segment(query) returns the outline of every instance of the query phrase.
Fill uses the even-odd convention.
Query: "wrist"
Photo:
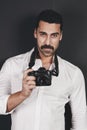
[[[20,91],[20,98],[25,100],[28,96],[29,98],[30,93],[22,91]]]

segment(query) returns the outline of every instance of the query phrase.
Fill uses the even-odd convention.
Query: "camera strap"
[[[29,65],[29,69],[33,67],[31,66],[34,66],[36,57],[37,52],[37,48],[35,46],[34,50],[31,55]]]
[[[56,53],[54,59],[55,66],[51,71],[52,75],[57,76],[58,76],[59,71],[58,66],[58,61]]]

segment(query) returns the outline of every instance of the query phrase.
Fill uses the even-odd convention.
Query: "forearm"
[[[26,74],[30,71],[31,71],[33,70],[28,70],[26,71],[25,72],[23,77],[22,86],[22,90],[13,94],[9,96],[7,104],[7,112],[10,112],[11,111],[20,104],[28,97],[29,97],[32,91],[35,87],[35,77],[33,76],[29,76]]]
[[[6,112],[10,112],[11,111],[24,101],[27,97],[23,95],[21,91],[17,92],[9,96],[7,104],[7,108]]]

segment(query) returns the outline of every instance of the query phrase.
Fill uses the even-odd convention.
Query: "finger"
[[[27,77],[23,78],[23,83],[25,84],[32,81],[35,82],[36,78],[33,76],[25,76]]]
[[[36,86],[36,82],[34,81],[30,81],[25,83],[29,86],[33,86],[31,85]]]
[[[33,71],[33,69],[27,69],[29,70],[25,70],[23,73],[23,77],[25,78],[28,74],[28,73]]]
[[[36,79],[36,77],[34,76],[26,76],[26,79],[24,80],[29,81],[35,81]]]

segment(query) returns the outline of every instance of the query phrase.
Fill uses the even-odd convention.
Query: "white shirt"
[[[86,121],[87,116],[86,109],[86,104],[85,87],[83,74],[79,68],[64,60],[58,56],[59,69],[59,73],[58,77],[54,76],[52,76],[52,82],[51,86],[45,86],[37,87],[32,91],[31,95],[11,112],[12,124],[11,130],[65,130],[64,114],[65,110],[65,103],[70,102],[72,113],[72,120],[73,126],[72,130],[87,130]],[[0,114],[8,114],[10,113],[6,113],[6,108],[7,102],[9,95],[16,92],[21,90],[22,89],[22,85],[23,71],[27,69],[30,58],[30,56],[32,52],[32,49],[31,51],[21,55],[10,58],[5,62],[1,70],[0,75]],[[41,60],[39,59],[40,60],[36,60],[35,64],[32,69],[38,70],[37,69],[42,66]]]

